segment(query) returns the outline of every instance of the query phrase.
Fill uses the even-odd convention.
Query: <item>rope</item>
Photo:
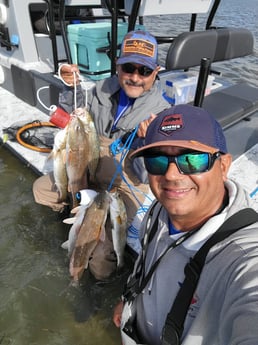
[[[117,176],[118,176],[119,173],[122,179],[128,187],[131,190],[132,194],[138,203],[140,207],[143,207],[142,203],[139,200],[133,190],[141,192],[143,194],[147,197],[148,197],[146,193],[143,192],[128,182],[123,173],[123,171],[122,164],[129,151],[138,129],[138,125],[128,137],[125,143],[122,142],[121,138],[119,138],[113,142],[110,146],[110,148],[111,152],[114,157],[114,161],[116,166],[116,170],[110,183],[107,190],[110,191]],[[121,157],[119,162],[116,161],[115,156],[120,153],[121,153]]]
[[[51,106],[50,108],[45,105],[41,100],[39,96],[40,91],[44,89],[49,89],[49,86],[45,86],[43,87],[42,87],[37,90],[37,94],[35,95],[37,95],[37,99],[39,103],[40,103],[42,107],[49,111],[51,111]]]
[[[63,63],[62,65],[61,63],[58,69],[58,77],[65,85],[70,87],[74,86],[74,109],[77,109],[77,92],[76,75],[77,75],[80,81],[82,81],[84,80],[78,72],[73,72],[73,84],[70,84],[66,82],[65,81],[62,77],[61,72],[62,67],[65,66],[71,66],[68,64]],[[87,108],[87,89],[85,89],[86,96],[85,97],[85,105]]]

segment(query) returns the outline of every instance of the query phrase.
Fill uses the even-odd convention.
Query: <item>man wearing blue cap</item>
[[[117,74],[109,78],[96,82],[96,86],[87,94],[87,104],[85,104],[85,96],[80,85],[77,85],[77,107],[87,107],[93,118],[97,132],[100,136],[101,146],[101,157],[96,174],[94,186],[89,186],[89,188],[107,189],[114,176],[117,167],[114,163],[114,158],[110,152],[110,144],[116,139],[123,137],[129,133],[141,123],[137,134],[142,137],[145,133],[145,128],[149,121],[148,118],[170,106],[168,102],[163,98],[161,91],[156,82],[157,75],[160,68],[158,64],[158,47],[155,37],[146,31],[136,30],[128,33],[124,38],[121,48],[120,56],[117,60]],[[131,223],[139,206],[139,201],[143,202],[145,195],[149,191],[148,185],[141,183],[134,173],[130,161],[126,158],[123,171],[128,183],[134,186],[134,194],[119,175],[113,183],[121,193],[127,209],[128,226]],[[110,240],[111,236],[106,236],[105,243],[100,242],[95,251],[89,265],[90,270],[96,278],[102,280],[108,278],[116,268],[116,261],[112,244]],[[33,192],[36,202],[50,207],[56,211],[62,211],[66,202],[60,202],[52,174],[39,177],[33,184]],[[70,114],[74,109],[74,87],[67,87],[60,95],[60,106]],[[60,72],[65,82],[73,86],[74,80],[73,72],[79,72],[77,66],[64,65]],[[120,157],[116,155],[116,161],[119,162]]]
[[[151,189],[156,198],[145,217],[142,226],[142,251],[135,264],[134,270],[128,281],[123,300],[115,309],[113,321],[121,330],[123,344],[144,344],[153,345],[168,344],[201,345],[256,344],[258,337],[258,245],[258,215],[251,209],[254,219],[240,219],[237,215],[239,211],[251,207],[251,200],[246,192],[235,182],[227,178],[232,156],[228,153],[224,135],[221,127],[213,117],[203,109],[187,105],[178,105],[164,111],[149,125],[146,136],[145,145],[133,152],[132,158],[143,157],[148,175]],[[203,270],[191,264],[195,255],[199,250],[218,230],[233,214],[235,222],[231,229],[236,232],[213,243],[204,262]],[[190,284],[193,293],[189,294],[189,286],[182,293],[185,282]],[[189,301],[184,310],[186,295]]]

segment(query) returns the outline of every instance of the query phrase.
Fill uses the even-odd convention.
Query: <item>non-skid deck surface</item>
[[[38,120],[42,122],[49,122],[49,116],[45,114],[36,108],[29,105],[18,98],[11,93],[0,87],[0,104],[1,108],[0,115],[0,136],[3,141],[3,128],[14,126],[20,126],[27,123]],[[34,151],[21,145],[17,142],[14,142],[9,140],[4,144],[9,149],[21,160],[27,165],[31,167],[37,174],[45,174],[52,170],[52,161],[47,159],[49,154]]]

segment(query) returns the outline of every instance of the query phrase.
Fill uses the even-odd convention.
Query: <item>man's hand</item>
[[[116,306],[114,309],[113,317],[113,321],[116,326],[117,327],[119,328],[121,324],[121,320],[123,308],[123,303],[121,300]]]
[[[152,114],[151,114],[149,118],[143,121],[139,124],[139,127],[137,132],[137,136],[143,138],[146,136],[146,132],[149,125],[157,116],[158,115]]]
[[[75,64],[64,64],[60,66],[59,73],[62,80],[68,85],[72,87],[74,87],[74,80],[78,86],[79,82],[80,84],[79,75],[80,72],[77,65]]]

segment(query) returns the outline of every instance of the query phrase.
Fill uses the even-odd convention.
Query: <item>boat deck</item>
[[[250,116],[229,127],[224,130],[228,145],[228,149],[233,157],[233,163],[230,172],[230,176],[241,183],[249,192],[256,203],[258,211],[258,145],[257,141],[258,135],[258,111]],[[0,138],[4,142],[3,132],[3,128],[18,125],[22,125],[37,120],[44,122],[49,122],[49,116],[38,109],[29,105],[18,98],[8,91],[0,87],[1,110],[0,117]],[[49,154],[31,150],[21,145],[18,142],[9,140],[3,144],[16,156],[35,172],[37,175],[46,174],[53,169],[52,161],[48,159]]]
[[[0,137],[3,142],[5,141],[3,133],[3,129],[13,126],[17,126],[32,122],[38,120],[42,122],[49,122],[49,116],[42,112],[38,109],[29,105],[18,98],[8,91],[0,87],[1,110],[0,117]],[[15,155],[22,161],[39,175],[47,173],[52,170],[52,162],[48,158],[49,154],[47,153],[39,152],[31,150],[21,145],[18,142],[9,140],[3,144]]]

